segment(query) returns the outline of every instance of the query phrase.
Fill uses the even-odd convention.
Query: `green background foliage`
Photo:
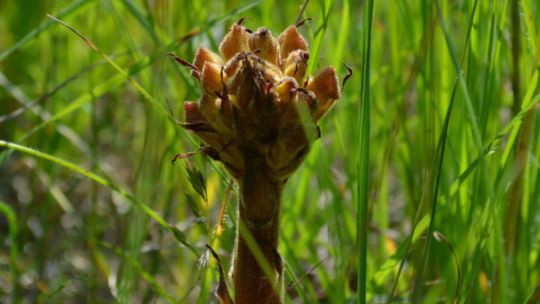
[[[374,1],[373,20],[367,23],[366,1],[311,0],[303,16],[313,18],[300,29],[311,44],[311,66],[314,71],[333,64],[342,79],[346,74],[343,61],[355,70],[335,107],[321,122],[322,138],[315,142],[306,161],[288,182],[283,199],[279,250],[285,262],[287,303],[352,303],[366,298],[371,303],[536,303],[540,298],[540,117],[539,113],[540,3],[534,0],[454,1]],[[245,16],[247,28],[267,27],[276,35],[295,22],[302,1],[32,0],[0,1],[0,302],[42,303],[215,303],[212,293],[220,279],[216,260],[211,258],[204,244],[211,244],[228,270],[234,242],[237,191],[222,166],[200,155],[170,163],[175,154],[198,150],[199,143],[176,123],[183,120],[183,101],[197,99],[201,91],[187,71],[167,56],[168,51],[190,61],[200,44],[215,50],[229,25]],[[65,22],[91,41],[87,43],[67,28],[47,17],[47,12]],[[227,204],[222,230],[216,230],[222,205]]]

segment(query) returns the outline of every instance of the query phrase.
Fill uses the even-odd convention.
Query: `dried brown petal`
[[[228,60],[238,53],[247,51],[249,50],[248,41],[249,37],[249,33],[242,26],[237,24],[233,24],[226,36],[224,38],[219,47],[220,51],[223,56],[225,60]]]
[[[299,84],[302,84],[306,73],[308,64],[307,63],[309,56],[308,52],[301,50],[297,50],[290,53],[285,63],[284,68],[284,74],[288,76],[294,77]]]
[[[201,80],[204,90],[211,93],[218,92],[222,90],[221,67],[215,63],[206,62],[202,70],[202,80]]]
[[[318,99],[338,99],[340,96],[340,90],[335,68],[331,67],[328,67],[318,73],[310,79],[308,84],[307,89],[314,92]]]
[[[201,72],[206,62],[214,63],[220,65],[224,64],[222,59],[219,55],[204,47],[201,47],[197,50],[193,64],[196,68],[197,67]]]
[[[296,26],[290,26],[278,37],[278,41],[280,46],[280,55],[282,59],[287,58],[292,51],[299,50],[308,50],[308,43],[304,38],[298,31]]]
[[[318,104],[313,116],[315,120],[319,119],[327,112],[329,108],[333,105],[334,101],[340,97],[340,91],[339,84],[336,73],[335,69],[332,67],[328,67],[314,76],[309,82],[307,86],[307,89],[314,92],[317,98]]]
[[[251,33],[249,37],[249,45],[250,49],[254,52],[260,57],[266,60],[275,65],[278,63],[279,55],[279,48],[277,40],[274,38],[269,30],[263,27],[264,28],[260,28],[255,32]]]

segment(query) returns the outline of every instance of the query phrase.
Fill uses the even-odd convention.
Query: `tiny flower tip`
[[[249,34],[243,26],[237,24],[233,24],[221,43],[219,47],[220,51],[226,61],[231,58],[236,54],[240,52],[244,52],[249,50],[248,42]]]
[[[204,47],[201,47],[197,50],[193,64],[196,68],[197,67],[201,72],[203,68],[205,63],[208,62],[218,64],[220,65],[224,63],[219,55]]]
[[[324,102],[326,100],[334,100],[340,98],[340,91],[339,84],[335,68],[331,67],[328,67],[318,73],[309,80],[307,87],[307,89],[314,92],[320,102]]]
[[[264,59],[274,64],[277,64],[279,53],[279,46],[277,40],[274,38],[269,30],[265,28],[259,28],[257,31],[250,34],[248,43],[251,51],[255,52],[259,57]]]
[[[265,36],[269,34],[270,34],[270,32],[267,28],[263,27],[262,27],[258,29],[257,30],[254,34],[261,36]]]
[[[221,91],[222,87],[221,72],[221,67],[214,63],[206,62],[202,70],[202,85],[205,91],[213,93],[217,91]]]
[[[287,58],[292,51],[299,50],[308,50],[308,43],[304,38],[298,31],[296,26],[290,26],[277,38],[280,46],[280,54],[281,58]]]

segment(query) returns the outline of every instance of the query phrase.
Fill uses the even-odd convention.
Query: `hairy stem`
[[[246,167],[245,175],[239,180],[240,188],[239,217],[233,274],[236,304],[255,303],[282,303],[282,268],[281,259],[277,251],[279,220],[279,212],[282,190],[285,182],[275,179],[268,175],[269,170],[260,162],[250,160]],[[270,271],[263,271],[265,265],[260,264],[265,264],[270,267]],[[242,231],[241,227],[247,228]]]

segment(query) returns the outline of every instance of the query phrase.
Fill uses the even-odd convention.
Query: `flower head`
[[[334,67],[328,67],[312,77],[306,75],[309,57],[308,44],[294,25],[289,27],[276,38],[264,27],[251,32],[239,22],[233,24],[219,46],[221,56],[202,46],[197,52],[192,67],[194,77],[201,83],[203,95],[198,102],[186,102],[184,106],[186,123],[184,127],[194,132],[213,151],[212,156],[222,162],[234,177],[240,178],[245,174],[246,162],[255,162],[262,163],[269,174],[277,179],[285,180],[296,170],[308,152],[310,139],[318,137],[317,122],[329,109],[340,96],[339,82]]]

